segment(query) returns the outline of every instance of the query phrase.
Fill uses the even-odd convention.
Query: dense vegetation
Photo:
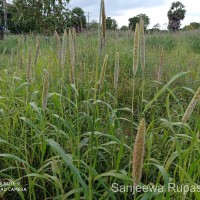
[[[78,7],[73,8],[72,10],[68,9],[70,5],[70,0],[50,0],[46,1],[26,0],[15,0],[6,4],[7,22],[7,26],[8,30],[12,33],[29,33],[31,32],[49,35],[53,34],[56,29],[58,33],[63,33],[65,29],[68,29],[74,27],[80,32],[86,29],[98,29],[98,25],[97,21],[90,19],[90,13],[84,11],[82,8]],[[185,6],[181,2],[177,1],[172,3],[167,15],[169,20],[168,29],[172,31],[176,31],[180,28],[182,19],[184,20],[186,12]],[[145,28],[146,30],[151,20],[145,13],[134,16],[130,16],[128,22],[128,27],[124,25],[118,28],[118,24],[116,20],[108,16],[106,18],[106,30],[112,30],[118,29],[125,30],[130,29],[135,30],[136,25],[139,21],[141,16],[143,17]],[[4,10],[3,1],[6,2],[5,0],[0,0],[0,26],[4,26]],[[183,27],[183,30],[196,30],[200,28],[200,23],[196,22],[191,22],[190,25]],[[150,31],[161,31],[161,25],[157,22]]]
[[[135,196],[131,193],[115,193],[110,189],[113,182],[123,185],[132,185],[132,151],[139,122],[144,117],[146,121],[146,138],[144,163],[141,183],[147,185],[165,186],[169,183],[174,183],[178,185],[199,185],[199,178],[200,150],[199,146],[200,116],[200,106],[196,107],[187,123],[182,124],[181,119],[189,103],[200,84],[199,74],[200,46],[200,32],[182,32],[174,34],[162,34],[146,35],[146,63],[144,76],[140,66],[134,80],[135,84],[134,101],[133,97],[133,32],[107,32],[105,46],[99,55],[99,40],[94,32],[84,33],[74,36],[70,33],[63,36],[52,36],[48,44],[42,36],[29,35],[25,41],[23,36],[13,36],[7,37],[0,44],[0,134],[0,180],[6,182],[12,181],[20,183],[20,188],[26,188],[27,191],[1,191],[0,195],[2,199],[95,199],[134,199],[152,199],[200,199],[199,192],[159,192],[139,193]],[[118,85],[114,84],[115,65],[119,65],[119,76]],[[101,66],[104,66],[105,77],[101,71]],[[74,65],[74,78],[72,75]]]
[[[8,28],[11,33],[29,33],[31,32],[47,34],[47,35],[51,34],[56,30],[63,33],[65,29],[67,29],[71,27],[75,27],[77,31],[81,31],[86,28],[86,17],[84,11],[79,7],[74,7],[71,11],[67,7],[68,0],[55,0],[41,1],[25,0],[27,1],[21,0],[16,0],[11,3],[7,3],[6,9],[7,13],[7,24]],[[4,11],[2,1],[0,1],[0,25],[4,25]]]

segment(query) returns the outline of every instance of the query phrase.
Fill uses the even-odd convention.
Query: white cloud
[[[150,17],[150,24],[149,28],[158,23],[164,28],[165,25],[162,24],[168,23],[167,13],[170,8],[171,4],[174,1],[168,0],[131,0],[133,1],[127,0],[105,0],[106,11],[106,15],[111,17],[115,19],[118,23],[119,27],[123,25],[128,25],[128,19],[139,14],[143,13]],[[200,6],[200,0],[180,0],[185,5],[186,13],[185,19],[181,22],[183,26],[188,24],[192,22],[200,22],[200,14],[199,10]],[[69,4],[69,8],[77,7],[81,7],[85,12],[91,12],[91,20],[98,20],[99,14],[100,0],[71,0]]]

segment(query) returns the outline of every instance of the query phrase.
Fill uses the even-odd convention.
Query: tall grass
[[[167,184],[172,183],[179,185],[199,185],[199,177],[200,151],[199,144],[200,118],[199,113],[200,109],[196,96],[199,100],[199,92],[195,96],[195,101],[191,104],[192,97],[199,86],[199,65],[200,55],[191,49],[187,39],[196,38],[197,33],[185,33],[145,35],[145,71],[143,75],[142,61],[136,61],[139,59],[138,50],[133,55],[133,46],[137,47],[137,37],[126,37],[130,32],[118,32],[118,38],[116,43],[116,32],[106,31],[106,47],[99,56],[100,36],[95,33],[90,33],[86,42],[85,32],[76,35],[70,30],[69,34],[52,36],[48,44],[42,36],[35,38],[31,35],[27,37],[26,41],[21,40],[18,47],[19,36],[6,37],[4,41],[1,41],[0,49],[6,46],[6,50],[1,50],[0,61],[0,134],[0,180],[6,182],[18,182],[20,190],[10,191],[11,185],[0,186],[5,189],[0,192],[1,199],[34,199],[97,199],[101,200],[108,199],[175,199],[200,199],[199,192],[181,192],[167,191]],[[112,184],[125,185],[135,185],[131,175],[135,169],[134,176],[138,175],[137,185],[149,185],[163,186],[165,191],[140,192],[135,195],[130,192],[123,192],[123,188],[119,192],[112,191]],[[155,82],[155,70],[158,62],[162,62],[162,82]],[[133,144],[139,139],[136,135],[139,130],[145,132],[146,144],[141,143]],[[188,105],[192,105],[192,114],[186,118],[184,114]],[[136,148],[142,150],[133,154],[138,156],[133,159],[132,154]],[[144,120],[140,122],[143,117],[146,122],[146,131],[144,131]],[[162,59],[162,47],[166,58]],[[133,96],[133,75],[135,79]],[[60,37],[64,38],[61,44]],[[144,88],[141,80],[144,79]],[[59,90],[62,82],[62,91]],[[38,49],[39,53],[35,62]],[[61,58],[63,64],[61,69]],[[134,61],[137,65],[133,66]]]

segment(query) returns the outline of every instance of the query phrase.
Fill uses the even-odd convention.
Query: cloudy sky
[[[128,19],[139,14],[143,13],[150,17],[150,23],[149,28],[158,23],[160,24],[162,28],[166,28],[168,22],[167,13],[170,8],[171,4],[174,0],[116,0],[105,0],[106,12],[106,16],[109,16],[113,18],[117,21],[119,28],[123,25],[128,25]],[[86,12],[90,12],[90,20],[98,20],[99,14],[100,0],[71,0],[69,4],[68,3],[68,8],[71,9],[74,7],[80,7]],[[185,18],[182,22],[182,26],[187,25],[191,22],[200,22],[200,0],[180,0],[184,5],[187,12]]]

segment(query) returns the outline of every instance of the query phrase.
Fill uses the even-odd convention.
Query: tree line
[[[82,30],[82,29],[86,28],[86,18],[84,12],[80,7],[76,7],[71,10],[68,9],[66,5],[69,3],[69,0],[45,0],[41,1],[31,0],[14,0],[12,4],[7,4],[7,8],[8,18],[7,23],[10,31],[14,33],[22,33],[33,32],[49,34],[57,30],[57,32],[62,32],[66,29],[72,26],[78,30]],[[1,23],[3,23],[3,10],[4,9],[0,9]],[[2,3],[0,6],[2,8]]]
[[[66,7],[70,0],[45,0],[41,1],[31,0],[14,0],[12,4],[7,4],[7,13],[8,17],[7,22],[9,29],[12,33],[24,33],[33,32],[42,33],[47,35],[53,33],[56,29],[57,33],[62,32],[66,29],[73,27],[78,31],[81,31],[87,29],[97,29],[98,23],[93,20],[90,24],[86,19],[85,13],[80,7],[76,7],[70,10]],[[169,22],[168,23],[168,30],[175,31],[179,29],[181,25],[181,21],[185,18],[186,11],[184,6],[181,2],[177,1],[178,2],[173,2],[167,14]],[[129,18],[128,21],[129,22],[128,26],[122,26],[120,30],[125,30],[129,29],[134,30],[141,17],[142,17],[144,21],[144,26],[146,30],[150,22],[150,18],[145,14],[139,14],[139,15]],[[116,20],[110,17],[106,17],[106,28],[109,30],[114,30],[118,28]],[[200,28],[200,24],[195,22],[194,22],[182,29],[187,30],[192,30]],[[4,20],[3,3],[4,0],[0,0],[0,25],[2,25]],[[156,24],[153,29],[159,30],[159,24]]]
[[[31,0],[14,0],[12,4],[7,2],[7,17],[8,15],[7,24],[10,32],[15,33],[26,33],[33,32],[42,33],[47,35],[52,33],[56,30],[58,33],[62,32],[66,29],[74,27],[77,31],[81,31],[87,28],[92,28],[92,24],[87,23],[86,18],[85,12],[80,7],[76,7],[71,10],[67,8],[67,3],[69,3],[69,0],[45,0],[41,1]],[[106,28],[115,30],[117,28],[117,24],[116,20],[112,19],[111,17],[106,17]],[[4,24],[3,0],[0,0],[0,25]]]

